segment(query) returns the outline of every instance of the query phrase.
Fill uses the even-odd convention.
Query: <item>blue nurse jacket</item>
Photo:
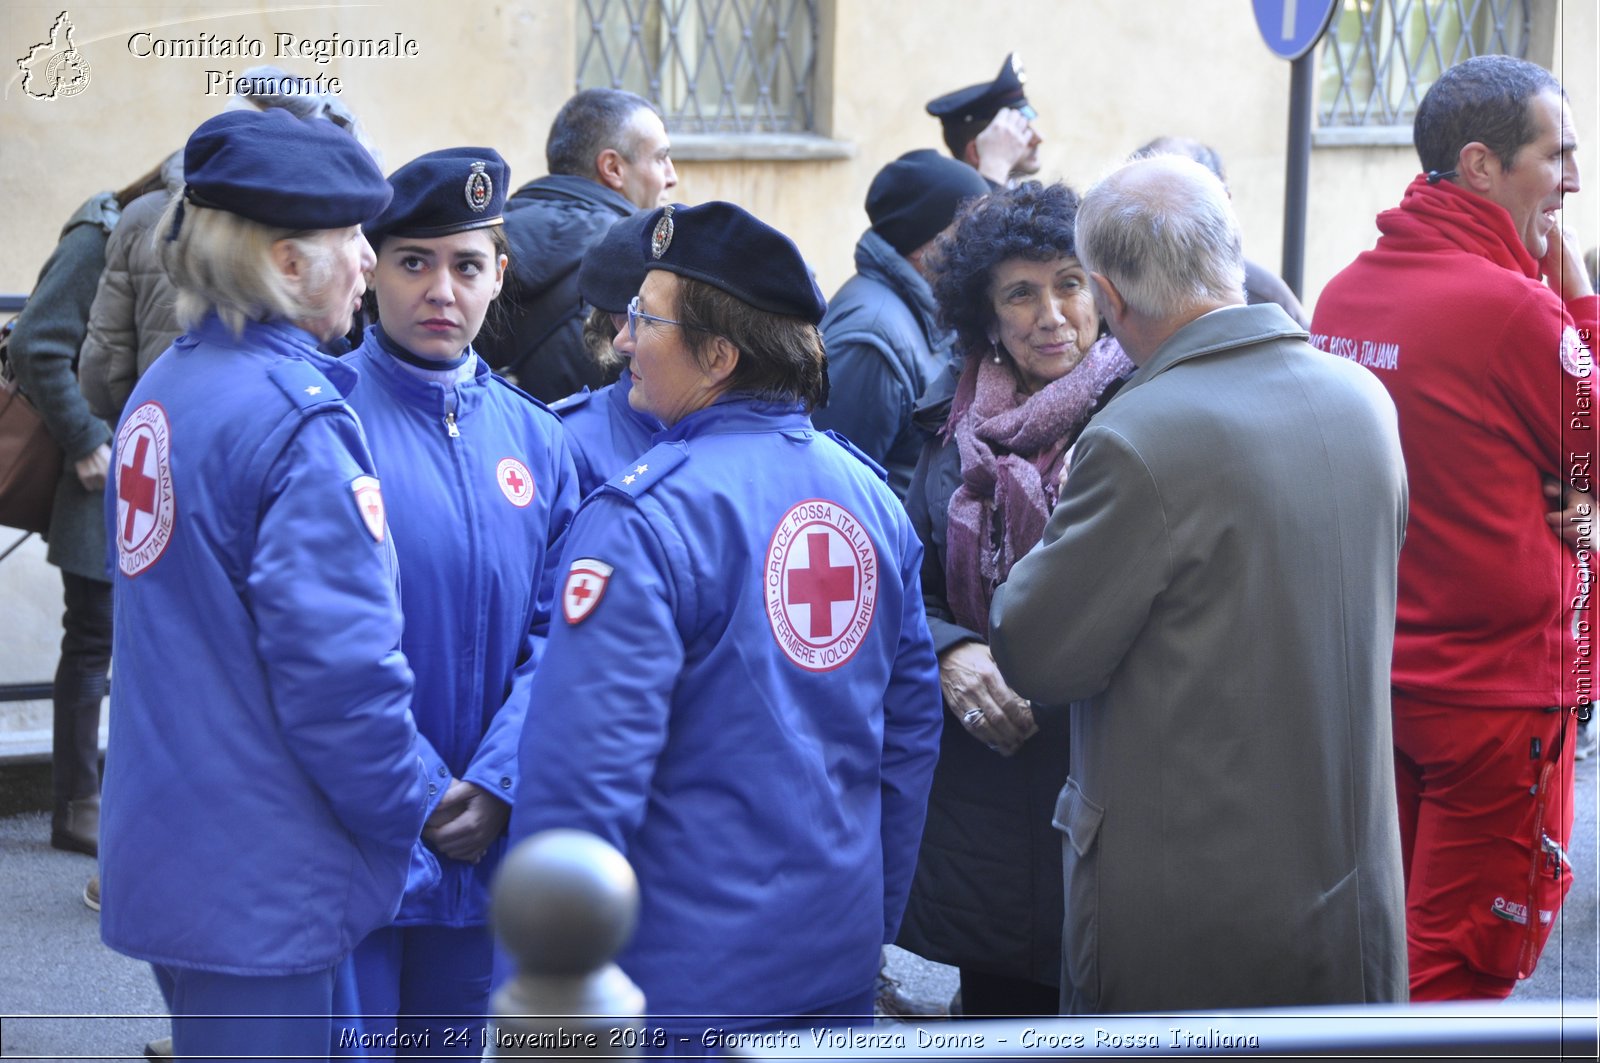
[[[432,778],[441,791],[453,777],[473,783],[510,805],[518,787],[517,751],[531,683],[548,628],[561,540],[579,499],[561,422],[538,402],[494,375],[480,358],[471,379],[450,387],[412,374],[381,346],[389,341],[373,327],[346,360],[361,376],[349,398],[367,433],[382,483],[401,572],[400,595],[405,624],[402,645],[417,677],[413,708]],[[438,856],[443,876],[437,887],[407,896],[396,921],[405,925],[480,925],[487,921],[488,885],[504,851],[503,837],[474,865]]]
[[[176,342],[134,388],[115,437],[107,493],[115,604],[115,660],[101,838],[102,938],[113,949],[153,963],[244,975],[308,973],[333,966],[366,934],[393,918],[430,800],[409,705],[413,678],[402,653],[393,554],[383,519],[382,489],[360,427],[343,397],[355,374],[317,351],[312,336],[285,323],[249,324],[237,339],[212,315]]]
[[[619,848],[638,872],[642,904],[637,931],[617,962],[644,990],[652,1016],[802,1014],[870,991],[882,943],[895,938],[916,857],[943,714],[934,653],[918,588],[922,549],[897,498],[867,463],[812,426],[802,407],[734,397],[690,415],[658,437],[657,445],[584,500],[568,536],[558,610],[521,741],[523,779],[512,821],[514,838],[555,826],[590,830]],[[727,1018],[719,1026],[761,1021]]]

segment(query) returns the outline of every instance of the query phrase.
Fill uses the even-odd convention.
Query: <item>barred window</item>
[[[1408,142],[1410,126],[1420,100],[1444,70],[1478,54],[1507,54],[1527,59],[1532,26],[1530,0],[1345,0],[1323,45],[1320,67],[1319,122],[1323,134],[1345,127],[1404,127]]]
[[[576,89],[608,87],[633,91],[655,103],[674,134],[802,134],[814,131],[819,0],[582,0],[578,12]]]

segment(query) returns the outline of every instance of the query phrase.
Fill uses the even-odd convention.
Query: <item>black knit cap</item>
[[[671,205],[652,211],[640,238],[647,270],[661,269],[705,282],[758,309],[781,315],[799,317],[816,326],[826,311],[826,302],[799,250],[789,238],[736,205],[721,200],[681,209]]]
[[[388,179],[395,195],[388,208],[364,227],[368,240],[376,250],[387,237],[431,238],[500,224],[509,186],[509,166],[495,149],[484,147],[458,147],[429,152],[398,168]]]
[[[393,192],[369,153],[352,135],[326,119],[300,119],[281,109],[265,111],[247,110],[225,112],[202,123],[189,138],[184,151],[185,199],[193,205],[224,210],[272,227],[302,230],[336,229],[360,224],[378,215],[391,200]]]
[[[609,313],[623,313],[641,287],[647,271],[646,257],[642,250],[652,211],[641,211],[614,223],[603,238],[588,249],[581,260],[578,276],[578,288],[581,296],[589,305]]]
[[[865,205],[873,230],[901,254],[907,254],[931,240],[947,227],[964,201],[988,194],[988,182],[971,166],[929,149],[920,149],[901,156],[881,169],[869,187]]]

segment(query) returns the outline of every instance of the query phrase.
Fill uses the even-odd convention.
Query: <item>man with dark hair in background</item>
[[[1505,998],[1533,969],[1572,879],[1564,851],[1572,826],[1574,718],[1589,712],[1589,594],[1593,487],[1592,339],[1600,308],[1577,251],[1556,222],[1565,194],[1579,191],[1573,118],[1559,82],[1545,69],[1510,56],[1473,58],[1442,73],[1416,110],[1414,140],[1423,171],[1410,183],[1399,206],[1377,216],[1380,239],[1323,289],[1312,326],[1314,344],[1370,367],[1396,402],[1411,485],[1411,523],[1401,560],[1393,674],[1393,730],[1402,845],[1407,877],[1407,934],[1412,1000]]]
[[[581,332],[587,312],[578,290],[577,273],[584,252],[620,218],[666,203],[677,178],[670,156],[670,141],[659,113],[649,101],[633,93],[614,89],[587,89],[569,99],[553,121],[546,147],[549,175],[523,185],[506,203],[504,232],[509,244],[510,267],[498,314],[492,314],[475,346],[494,368],[546,403],[608,381],[586,352]]]

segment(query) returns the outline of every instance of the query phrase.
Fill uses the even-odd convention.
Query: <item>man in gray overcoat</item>
[[[1042,538],[993,597],[992,651],[1009,685],[1040,703],[1072,703],[1070,774],[1056,804],[1067,882],[1062,991],[1065,1014],[1405,1001],[1404,901],[1391,750],[1389,679],[1398,556],[1406,519],[1406,484],[1393,404],[1368,370],[1309,347],[1305,333],[1276,304],[1245,306],[1239,225],[1217,178],[1187,158],[1161,157],[1129,163],[1086,193],[1077,220],[1077,245],[1107,324],[1139,371],[1080,436],[1060,501]]]

